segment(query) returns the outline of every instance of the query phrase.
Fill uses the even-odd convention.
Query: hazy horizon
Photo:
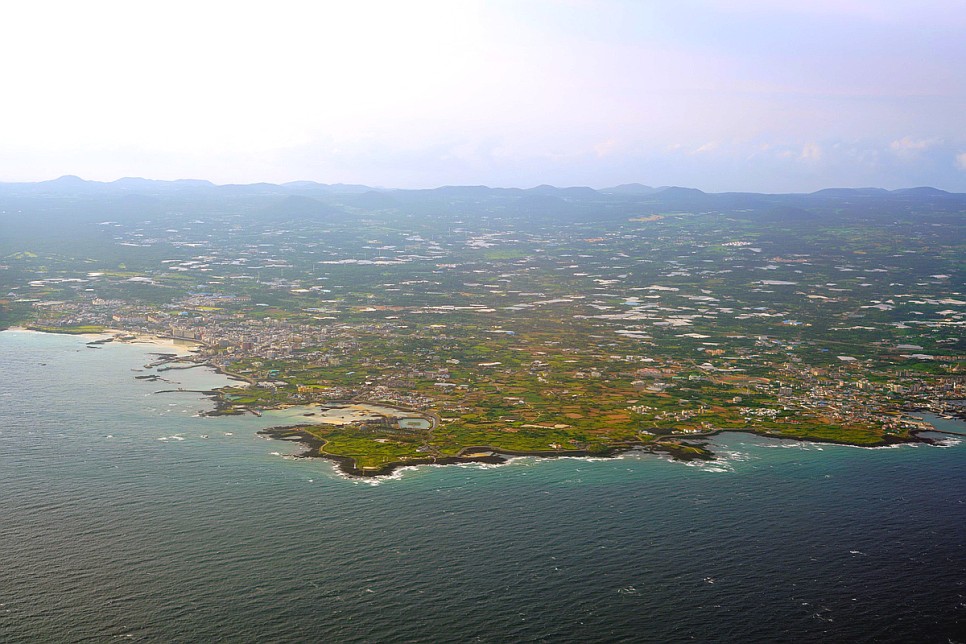
[[[364,183],[332,182],[298,179],[280,182],[257,181],[235,182],[217,182],[201,177],[183,177],[175,179],[158,179],[150,177],[126,176],[103,180],[86,178],[73,174],[33,181],[0,181],[0,185],[51,183],[67,179],[74,179],[88,183],[99,183],[107,185],[124,181],[156,181],[176,183],[206,183],[216,187],[237,186],[272,185],[283,187],[303,183],[325,186],[358,186],[382,191],[411,190],[431,190],[445,188],[468,188],[481,187],[497,190],[531,190],[547,186],[560,189],[577,188],[590,188],[597,191],[605,191],[609,189],[630,186],[637,186],[658,190],[673,188],[693,189],[695,187],[677,184],[661,185],[652,185],[641,182],[632,182],[611,185],[563,184],[491,185],[476,183],[425,185],[405,187]],[[862,186],[828,185],[808,192],[802,191],[771,192],[759,191],[745,191],[726,189],[704,192],[716,194],[744,192],[760,194],[806,194],[823,190],[906,190],[937,187],[924,185],[884,188],[872,185]],[[953,194],[963,194],[956,191],[944,191]]]
[[[268,9],[252,3],[72,3],[48,0],[0,9],[0,49],[8,63],[5,73],[6,100],[0,107],[0,182],[45,181],[67,174],[104,182],[130,176],[164,180],[205,179],[218,184],[307,181],[407,188],[470,185],[525,188],[539,185],[609,187],[627,183],[688,186],[711,192],[808,192],[827,187],[935,188],[966,193],[966,77],[959,70],[966,57],[966,7],[956,1],[790,0],[684,0],[675,3],[571,0],[427,0],[405,3],[370,0],[351,4],[279,2]]]

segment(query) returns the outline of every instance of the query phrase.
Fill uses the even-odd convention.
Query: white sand
[[[101,333],[77,334],[70,334],[75,337],[84,338],[87,342],[112,338],[117,342],[146,345],[164,350],[165,353],[172,353],[182,356],[196,352],[202,343],[194,341],[163,337],[151,334],[136,333],[118,329],[106,329]],[[5,332],[28,333],[45,333],[47,332],[14,326],[4,330]],[[129,337],[133,335],[133,339],[119,340],[118,336]]]
[[[193,341],[162,337],[151,334],[135,333],[117,329],[105,329],[104,334],[96,334],[98,338],[114,337],[116,342],[122,342],[132,344],[147,345],[161,349],[168,353],[174,353],[180,355],[189,355],[197,351],[201,343]],[[133,339],[120,340],[118,336],[134,336]]]

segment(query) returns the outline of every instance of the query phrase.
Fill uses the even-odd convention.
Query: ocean
[[[729,433],[711,443],[722,459],[708,464],[683,464],[645,453],[599,460],[523,458],[500,466],[470,465],[405,469],[387,480],[363,481],[344,478],[325,460],[292,458],[299,446],[259,437],[256,430],[281,423],[282,415],[210,418],[197,415],[213,405],[197,392],[227,382],[207,368],[158,372],[146,368],[156,347],[111,343],[92,350],[78,337],[7,331],[0,338],[0,642],[73,642],[123,640],[154,642],[515,642],[833,641],[966,642],[966,443],[949,438],[942,447],[916,446],[870,449],[775,440]],[[966,422],[928,417],[941,428],[966,432]],[[155,373],[169,382],[136,378]]]

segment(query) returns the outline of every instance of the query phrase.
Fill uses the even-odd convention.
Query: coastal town
[[[251,413],[286,406],[326,406],[352,403],[386,405],[425,424],[366,420],[345,424],[307,424],[305,430],[326,453],[377,469],[391,463],[454,457],[473,447],[506,452],[607,453],[632,446],[662,448],[681,455],[711,456],[689,440],[728,429],[776,436],[867,445],[914,439],[923,426],[910,412],[962,413],[956,401],[966,398],[962,220],[941,210],[931,217],[895,211],[884,226],[878,213],[856,215],[846,221],[828,219],[824,209],[806,222],[749,210],[676,209],[634,202],[608,218],[524,218],[502,213],[497,197],[416,218],[404,208],[356,209],[353,218],[269,217],[235,213],[181,214],[161,221],[109,220],[84,223],[101,252],[84,260],[18,248],[2,258],[5,318],[37,330],[155,335],[198,343],[198,349],[184,360],[211,365],[235,377],[237,383],[220,391],[216,414]]]

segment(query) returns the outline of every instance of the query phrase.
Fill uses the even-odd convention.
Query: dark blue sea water
[[[340,478],[326,461],[289,458],[296,446],[255,436],[273,418],[197,418],[211,403],[195,393],[153,393],[163,389],[204,389],[225,382],[205,369],[164,372],[170,383],[135,380],[153,348],[113,344],[90,350],[76,337],[4,332],[0,340],[0,641],[353,641],[364,642],[561,641],[840,641],[941,642],[966,640],[966,443],[875,450],[773,441],[735,433],[715,440],[722,462],[692,467],[644,454],[600,461],[520,459],[506,466],[418,468],[376,485]],[[936,420],[949,430],[964,431],[963,422]]]

